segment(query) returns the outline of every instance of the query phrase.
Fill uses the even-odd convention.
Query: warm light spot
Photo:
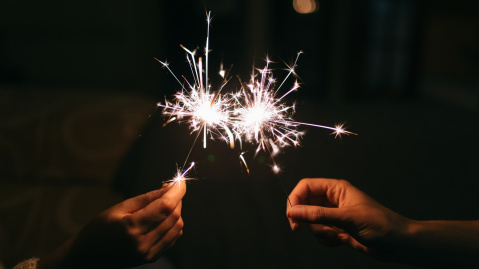
[[[319,4],[317,0],[293,0],[293,6],[296,12],[303,14],[307,14],[316,12],[319,8]]]

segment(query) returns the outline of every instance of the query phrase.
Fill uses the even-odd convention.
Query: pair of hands
[[[73,238],[59,248],[47,257],[39,261],[38,268],[119,268],[130,267],[156,260],[163,254],[165,250],[172,246],[183,233],[182,229],[184,224],[181,217],[182,199],[186,192],[186,185],[183,181],[170,185],[165,185],[160,189],[126,200],[106,210],[100,214]]]
[[[182,234],[183,222],[181,215],[182,199],[186,191],[186,183],[180,182],[124,201],[106,210],[99,215],[74,237],[47,257],[39,261],[38,268],[58,268],[109,267],[116,268],[129,267],[157,260]],[[395,245],[397,238],[401,238],[401,233],[407,225],[409,220],[384,207],[346,181],[331,179],[305,179],[300,181],[289,197],[293,207],[288,209],[287,214],[293,231],[299,230],[302,225],[307,225],[320,243],[330,246],[348,245],[360,251],[387,260],[388,253]]]
[[[299,182],[289,197],[292,205],[286,212],[293,232],[306,225],[320,243],[330,246],[347,245],[381,260],[395,261],[413,264],[441,267],[447,265],[451,265],[468,268],[479,266],[477,255],[479,251],[479,221],[416,221],[408,219],[386,208],[344,180],[326,179],[305,179]],[[36,268],[121,268],[133,266],[156,260],[182,235],[183,221],[181,217],[182,199],[187,189],[184,181],[170,186],[164,186],[160,189],[126,200],[108,209],[100,214],[73,238],[38,263]]]

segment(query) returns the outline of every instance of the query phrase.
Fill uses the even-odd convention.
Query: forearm
[[[411,221],[406,230],[405,235],[400,246],[401,250],[396,257],[399,261],[412,264],[435,267],[447,267],[453,265],[456,267],[469,267],[472,265],[479,265],[479,261],[477,258],[479,255],[479,221]]]

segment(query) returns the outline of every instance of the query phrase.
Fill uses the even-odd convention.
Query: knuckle
[[[304,178],[300,180],[298,184],[307,184],[310,180],[311,182],[311,178]]]
[[[325,217],[325,210],[321,207],[316,207],[312,212],[312,216],[310,216],[312,221],[315,222],[317,222],[321,220]]]
[[[139,229],[138,226],[137,220],[130,216],[132,215],[127,215],[122,218],[120,226],[122,226],[124,230],[125,228],[126,233],[126,237],[127,236],[131,238],[135,238],[141,234]]]
[[[146,261],[148,261],[148,257],[150,253],[150,246],[147,246],[149,245],[143,243],[139,243],[136,250],[137,254],[141,260]]]
[[[174,219],[179,220],[181,217],[181,212],[178,210],[174,210],[171,214],[171,215]]]
[[[139,240],[137,243],[137,247],[136,252],[138,258],[141,262],[142,263],[149,263],[153,262],[158,258],[156,253],[150,244],[146,243],[146,241],[144,237],[143,240]]]
[[[182,219],[179,219],[175,224],[175,228],[178,230],[182,230],[184,226],[184,223]]]
[[[172,200],[168,199],[162,199],[160,205],[160,210],[161,212],[169,214],[169,213],[173,212],[176,206],[176,205]]]
[[[127,227],[131,227],[135,226],[135,222],[132,216],[133,215],[128,214],[128,215],[123,216],[121,220],[123,226]]]
[[[344,179],[340,179],[339,178],[338,183],[344,186],[348,186],[352,184],[348,181]]]
[[[131,227],[126,230],[126,237],[133,241],[136,241],[138,246],[138,243],[139,245],[138,239],[142,234],[140,229],[137,227]]]

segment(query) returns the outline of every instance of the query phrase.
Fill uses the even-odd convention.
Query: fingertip
[[[303,212],[304,210],[302,206],[294,206],[288,210],[287,215],[290,218],[301,218],[303,216]]]
[[[297,229],[297,223],[292,222],[291,224],[291,228],[294,233]]]
[[[297,222],[295,222],[293,221],[292,227],[292,231],[295,232],[300,230],[301,226],[301,224]]]
[[[177,188],[179,188],[182,192],[186,192],[186,181],[182,180],[179,181],[175,184]]]

